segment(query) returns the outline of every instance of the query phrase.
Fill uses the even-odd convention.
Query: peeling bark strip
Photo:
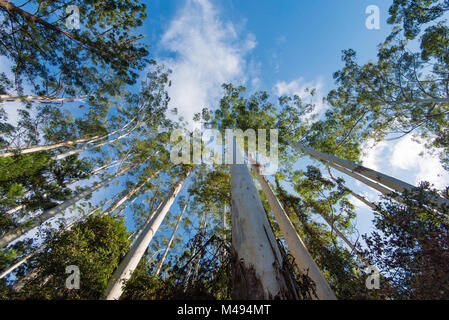
[[[238,164],[231,164],[232,218],[232,249],[234,253],[233,264],[233,299],[265,299],[298,300],[298,293],[291,289],[292,278],[283,271],[283,259],[256,188],[246,165]]]
[[[299,236],[284,209],[279,202],[265,178],[261,174],[259,168],[255,165],[253,165],[254,171],[263,191],[267,198],[274,216],[285,239],[292,255],[298,268],[302,274],[308,274],[314,282],[316,286],[316,291],[318,299],[323,300],[336,300],[336,297],[334,293],[307,249],[302,240]]]

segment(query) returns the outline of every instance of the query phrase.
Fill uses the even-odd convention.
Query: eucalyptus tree
[[[367,290],[365,283],[366,278],[352,252],[338,242],[335,232],[324,224],[319,222],[312,218],[312,214],[320,213],[314,210],[325,210],[329,205],[324,201],[315,203],[312,196],[307,198],[310,186],[312,188],[311,192],[315,193],[313,185],[322,191],[322,187],[314,180],[308,180],[308,178],[304,178],[298,181],[295,190],[299,195],[294,195],[286,191],[277,178],[276,183],[276,194],[293,223],[297,231],[303,240],[305,245],[325,276],[338,299],[378,299],[379,297],[374,290]],[[344,223],[344,217],[340,217],[334,216],[335,220]],[[302,196],[307,196],[304,200]]]
[[[166,247],[162,256],[162,257],[158,263],[156,269],[155,274],[156,278],[160,273],[163,265],[170,249],[172,245],[177,231],[184,214],[188,206],[188,200],[184,205],[181,212],[176,220],[176,223],[173,229],[171,236],[166,245]]]
[[[38,254],[43,249],[47,246],[47,243],[44,243],[35,249],[31,244],[29,250],[26,250],[25,253],[19,254],[15,252],[16,257],[15,261],[10,261],[9,266],[3,269],[0,273],[0,278],[4,278],[21,266],[26,263],[32,258]],[[107,205],[121,194],[117,194],[107,200],[106,200],[101,203],[96,208],[89,207],[87,212],[80,217],[77,217],[71,221],[66,221],[60,224],[59,228],[60,228],[59,232],[61,233],[69,230],[77,223],[95,214],[100,213],[103,207]],[[11,247],[13,248],[17,247],[17,244]],[[19,242],[19,244],[23,245],[23,242]],[[9,251],[12,251],[11,248],[8,248]]]
[[[271,228],[266,212],[248,169],[243,165],[239,164],[231,163],[232,207],[232,245],[237,263],[233,265],[234,281],[234,297],[267,299],[276,296],[281,299],[299,299],[300,295],[295,275],[291,272],[286,272],[284,277],[272,279],[268,275],[278,274],[277,267],[287,271],[289,262],[284,257]],[[303,104],[298,96],[293,99],[283,98],[281,106],[277,108],[270,100],[267,92],[257,92],[249,97],[245,97],[245,88],[229,85],[223,85],[225,92],[211,124],[223,134],[229,129],[239,129],[245,132],[253,130],[257,138],[260,128],[269,131],[276,128],[279,132],[279,136],[285,135],[290,137],[294,134],[305,131],[309,124],[306,120],[300,121],[315,106]],[[279,146],[281,170],[288,170],[288,166],[292,164],[292,156],[284,144]],[[320,292],[320,299],[331,299],[335,298],[329,287]],[[271,247],[273,251],[267,252],[263,250]],[[266,141],[267,145],[271,145],[275,141]],[[245,140],[242,147],[247,145]],[[265,233],[267,237],[261,237]],[[251,230],[247,229],[251,225]]]
[[[41,214],[33,218],[25,224],[17,227],[9,231],[3,235],[0,239],[0,247],[4,247],[24,234],[28,231],[35,226],[39,226],[45,223],[50,219],[54,217],[59,214],[63,214],[67,208],[75,204],[80,200],[91,195],[95,191],[107,185],[117,178],[121,176],[129,171],[139,167],[144,162],[140,162],[124,168],[120,170],[114,174],[104,179],[98,183],[94,184],[70,198],[66,200],[54,207],[46,210]]]

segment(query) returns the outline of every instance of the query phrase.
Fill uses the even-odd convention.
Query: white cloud
[[[170,108],[178,108],[179,113],[187,120],[191,121],[193,114],[199,112],[205,107],[215,107],[222,93],[221,84],[228,82],[244,82],[247,78],[245,57],[257,44],[254,36],[250,34],[243,36],[238,34],[232,23],[225,23],[220,20],[217,13],[209,0],[187,0],[186,4],[169,26],[167,31],[163,34],[160,44],[161,48],[171,53],[175,57],[168,59],[164,59],[160,61],[173,71],[171,77],[172,85],[168,92],[171,98]]]
[[[422,181],[427,181],[433,184],[438,188],[445,188],[449,183],[449,173],[441,165],[439,158],[435,155],[439,150],[432,150],[432,153],[424,147],[423,143],[415,139],[410,134],[401,139],[387,142],[383,141],[370,148],[368,146],[373,141],[366,143],[364,149],[369,149],[362,157],[363,164],[367,167],[384,173],[415,185]]]
[[[438,157],[429,153],[425,148],[423,144],[413,139],[412,136],[407,136],[398,141],[392,148],[392,154],[390,160],[390,164],[395,168],[411,171],[411,172],[415,172],[415,185],[422,181],[427,181],[434,184],[438,188],[445,188],[449,183],[449,173],[442,167]]]
[[[364,144],[363,150],[367,150],[369,151],[365,151],[361,158],[363,165],[371,169],[379,171],[379,165],[383,163],[385,161],[383,158],[382,154],[384,150],[388,147],[387,143],[382,141],[373,146],[372,147],[373,141],[369,141]]]

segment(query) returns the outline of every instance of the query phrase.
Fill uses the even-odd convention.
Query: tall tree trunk
[[[117,201],[109,208],[102,214],[104,215],[109,215],[118,208],[125,202],[130,199],[133,195],[140,191],[143,187],[157,175],[158,175],[161,170],[157,170],[154,174],[150,175],[147,179],[139,184],[138,184],[123,197]]]
[[[25,208],[25,205],[21,204],[22,205],[19,205],[11,209],[10,209],[5,212],[0,215],[3,216],[11,215],[19,211],[24,208]]]
[[[0,275],[0,279],[3,278],[16,269],[31,258],[32,257],[42,250],[46,245],[42,245],[38,248],[25,256],[12,265],[1,271]]]
[[[357,164],[351,161],[338,158],[338,157],[314,150],[313,149],[291,141],[287,140],[291,147],[300,152],[303,152],[313,157],[326,162],[334,168],[344,173],[351,172],[353,177],[366,184],[366,180],[362,181],[359,177],[360,175],[377,182],[401,194],[407,192],[413,194],[414,186],[390,176],[384,174]],[[445,206],[449,207],[449,200],[429,194],[429,201],[430,201],[439,206]],[[372,183],[370,186],[374,188]]]
[[[33,219],[33,224],[38,226],[60,213],[64,212],[67,208],[75,204],[80,200],[84,198],[112,181],[118,177],[142,164],[142,162],[133,166],[123,169],[115,174],[99,183],[92,186],[86,190],[67,200],[55,207],[46,211],[41,215]],[[32,228],[19,227],[12,230],[5,234],[0,240],[0,247],[4,247],[24,234]]]
[[[146,218],[144,222],[128,239],[129,243],[131,244],[135,243],[134,242],[139,236],[142,232],[149,220],[150,221],[154,215],[154,213],[158,211],[163,202],[164,201],[160,201],[160,203],[156,206],[155,210],[152,210]],[[138,198],[136,197],[131,201],[130,205]],[[153,204],[153,203],[149,205],[149,208],[152,208]],[[122,209],[120,213],[119,214],[124,210]],[[141,221],[140,219],[139,222]]]
[[[176,233],[185,211],[186,210],[188,205],[188,201],[187,201],[180,215],[174,228],[163,255],[156,268],[155,276],[157,277],[159,274],[162,268],[164,262],[166,258],[171,245],[174,239],[174,237]]]
[[[330,287],[327,281],[323,275],[296,231],[291,221],[266,180],[261,174],[258,165],[253,165],[256,176],[268,201],[278,224],[297,266],[302,274],[307,274],[314,282],[316,286],[315,291],[316,289],[317,298],[321,300],[336,300],[336,296]]]
[[[287,270],[286,264],[282,256],[272,229],[270,225],[260,198],[249,171],[245,164],[236,164],[237,157],[243,159],[236,146],[236,142],[234,138],[233,164],[231,164],[232,230],[233,274],[233,299],[239,299],[266,300],[279,299],[283,300],[288,299],[295,300],[299,299],[296,285],[291,274]]]
[[[154,216],[148,223],[142,232],[142,233],[137,239],[121,262],[111,278],[105,292],[105,298],[108,300],[118,300],[123,292],[123,287],[130,278],[145,252],[158,229],[176,198],[182,187],[184,182],[190,174],[190,171],[181,177],[174,187],[172,192],[169,197],[166,198],[157,211]]]
[[[97,136],[93,137],[89,137],[72,140],[69,140],[54,144],[48,145],[41,145],[24,148],[9,148],[1,150],[0,151],[8,151],[10,152],[0,153],[0,157],[7,157],[12,156],[16,154],[20,154],[21,155],[26,154],[43,151],[53,150],[62,147],[67,147],[82,143],[90,143],[90,140],[95,140],[101,136]]]

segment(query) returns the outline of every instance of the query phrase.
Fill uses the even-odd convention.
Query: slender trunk
[[[369,265],[369,262],[348,238],[336,227],[328,217],[320,213],[320,216],[324,219],[331,229],[332,230],[345,242],[358,257],[359,259],[367,265]]]
[[[297,266],[302,274],[307,274],[314,282],[316,286],[316,290],[317,298],[321,300],[336,300],[335,294],[330,287],[327,281],[323,275],[296,231],[291,221],[266,180],[261,174],[258,165],[253,165],[256,176],[268,201],[281,231],[285,239]]]
[[[26,275],[22,278],[17,281],[13,284],[12,289],[15,292],[19,292],[28,282],[33,280],[37,278],[39,275],[40,270],[36,268],[31,271]]]
[[[44,245],[42,245],[38,248],[25,256],[9,267],[8,267],[1,272],[0,275],[0,279],[3,278],[12,272],[39,252],[45,247],[45,243]]]
[[[65,102],[84,102],[90,96],[74,97],[69,97],[57,98],[46,96],[29,96],[31,95],[24,96],[2,95],[0,95],[0,102],[23,102],[23,101],[35,103],[55,104],[59,104]]]
[[[134,242],[140,235],[147,224],[151,219],[153,217],[153,213],[150,213],[148,217],[147,217],[142,225],[128,238],[129,243],[132,245]],[[158,207],[157,207],[156,211],[160,208]],[[162,204],[162,203],[163,202],[159,203]]]
[[[16,154],[26,154],[43,151],[53,150],[62,147],[67,147],[82,143],[89,143],[90,140],[97,138],[101,136],[97,136],[93,137],[89,137],[72,140],[69,140],[54,144],[48,145],[40,145],[27,148],[9,148],[1,150],[0,151],[10,151],[0,154],[0,157],[7,157],[12,156]]]
[[[198,277],[200,263],[202,258],[203,253],[204,253],[202,249],[203,247],[205,235],[205,231],[207,226],[207,216],[205,212],[204,214],[204,218],[202,222],[200,227],[200,231],[198,236],[198,240],[197,244],[200,251],[196,250],[197,253],[198,251],[198,256],[197,256],[192,280],[192,284],[196,282]]]
[[[187,273],[183,291],[185,292],[187,291],[190,280],[191,275],[192,273],[193,265],[192,263],[193,259],[196,255],[197,250],[199,245],[199,237],[200,236],[196,235],[193,247],[192,256],[191,260],[190,260],[188,265],[189,265],[188,271]]]
[[[121,158],[110,163],[97,168],[93,170],[89,173],[89,176],[94,175],[101,171],[108,169],[115,166],[116,165],[121,161]],[[68,183],[71,184],[75,182],[73,182]]]
[[[105,293],[105,298],[108,300],[118,300],[123,292],[123,287],[130,278],[141,259],[162,222],[181,189],[185,180],[186,180],[190,173],[190,171],[183,175],[174,187],[172,192],[169,197],[166,198],[157,211],[154,216],[148,223],[142,232],[119,265],[110,280]]]
[[[104,215],[109,215],[122,205],[122,204],[128,200],[135,194],[140,191],[143,187],[157,175],[158,175],[161,170],[157,170],[154,174],[150,175],[146,180],[139,184],[138,184],[129,192],[123,197],[117,201],[109,208],[102,214]]]
[[[140,163],[130,167],[123,169],[112,176],[95,185],[92,186],[86,190],[67,200],[55,207],[46,211],[41,215],[33,219],[33,225],[40,225],[52,218],[58,214],[63,212],[69,207],[75,204],[80,200],[84,198],[112,181],[118,177],[142,164]],[[23,227],[19,227],[12,230],[5,234],[0,240],[0,247],[4,247],[16,239],[24,234],[32,228],[30,226],[29,228]]]
[[[138,198],[139,197],[135,197],[128,205],[124,206],[122,206],[122,207],[119,211],[117,215],[120,216],[124,211],[125,210],[133,204]],[[128,239],[131,238],[130,236]]]
[[[403,203],[405,201],[401,198],[403,197],[396,196],[394,191],[383,186],[366,178],[359,174],[353,172],[347,169],[332,163],[327,163],[327,165],[341,172],[346,174],[351,177],[376,190],[384,195]],[[360,199],[360,196],[357,196],[358,199]],[[362,202],[366,203],[365,201]]]
[[[171,245],[173,241],[181,220],[188,205],[188,202],[187,202],[184,207],[178,219],[173,231],[169,240],[166,248],[163,255],[156,268],[155,276],[157,277],[159,274],[162,268],[164,262],[166,258]]]
[[[413,194],[414,186],[390,176],[384,174],[357,164],[350,161],[338,158],[338,157],[314,150],[310,148],[294,142],[286,140],[290,145],[293,148],[298,151],[306,153],[313,157],[329,163],[333,167],[339,171],[344,172],[341,168],[346,169],[345,173],[348,171],[363,176],[379,183],[401,194],[407,192]],[[430,201],[439,206],[449,206],[449,200],[429,194],[429,201]],[[357,179],[361,181],[360,178]]]
[[[25,207],[25,205],[21,204],[23,205],[19,205],[9,210],[2,214],[1,214],[2,216],[11,215],[19,211]]]
[[[287,269],[258,193],[246,164],[236,164],[236,159],[231,165],[232,229],[233,274],[233,299],[267,300],[278,299],[299,299],[296,284],[291,274],[285,271]],[[233,157],[243,159],[242,154],[237,154],[238,150],[234,139]]]

